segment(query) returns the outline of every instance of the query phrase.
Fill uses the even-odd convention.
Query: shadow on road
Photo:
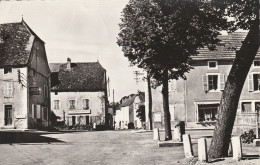
[[[6,132],[2,131],[4,132],[0,132],[0,144],[5,144],[22,143],[46,143],[59,142],[63,143],[65,142],[54,138],[43,136],[41,136],[49,133],[35,132]]]

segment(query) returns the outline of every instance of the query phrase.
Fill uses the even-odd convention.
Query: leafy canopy
[[[158,85],[162,84],[162,81],[169,78],[170,79],[186,78],[184,74],[192,68],[190,64],[190,56],[198,54],[197,50],[207,45],[210,49],[214,49],[218,42],[217,36],[220,34],[219,31],[225,29],[230,26],[226,17],[223,17],[223,11],[212,9],[209,3],[203,3],[198,1],[190,0],[130,0],[129,2],[123,10],[121,19],[119,36],[117,40],[118,45],[122,47],[122,51],[132,64],[133,64],[150,72],[151,77],[157,80]],[[169,72],[165,77],[163,73],[165,70]]]

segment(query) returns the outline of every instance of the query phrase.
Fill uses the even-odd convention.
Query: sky
[[[115,43],[119,32],[119,26],[122,9],[123,9],[129,0],[35,0],[29,1],[23,0],[25,1],[4,1],[0,2],[0,24],[2,23],[21,22],[22,18],[41,39],[46,43],[45,46],[49,63],[65,63],[69,56],[73,62],[95,62],[98,60],[107,71],[107,75],[110,80],[109,100],[113,102],[113,88],[115,101],[119,101],[122,97],[133,93],[137,93],[138,90],[144,91],[144,82],[136,83],[135,79],[134,71],[143,71],[135,67],[130,67],[130,64],[128,60],[123,54],[120,47]]]

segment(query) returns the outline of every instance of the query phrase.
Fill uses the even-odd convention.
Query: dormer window
[[[12,72],[12,68],[6,67],[8,68],[4,68],[4,74],[11,74]]]
[[[217,61],[208,61],[208,68],[211,69],[218,69],[218,65]]]
[[[254,67],[260,67],[260,60],[255,60],[254,63]]]

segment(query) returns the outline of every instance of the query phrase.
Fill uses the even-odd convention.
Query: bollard
[[[232,137],[232,143],[233,155],[233,159],[240,160],[242,159],[242,147],[241,143],[240,136],[236,136]]]
[[[159,141],[160,139],[159,128],[154,128],[153,134],[155,135],[153,136],[155,141]]]
[[[180,127],[176,127],[175,129],[174,127],[174,133],[173,131],[174,137],[173,135],[173,140],[180,141],[178,142],[182,141],[180,130]]]
[[[185,158],[188,158],[193,157],[193,151],[191,142],[190,135],[188,134],[184,134],[183,137],[183,142],[184,150]]]
[[[198,139],[198,160],[202,162],[208,162],[207,147],[207,142],[205,138],[202,138]]]

